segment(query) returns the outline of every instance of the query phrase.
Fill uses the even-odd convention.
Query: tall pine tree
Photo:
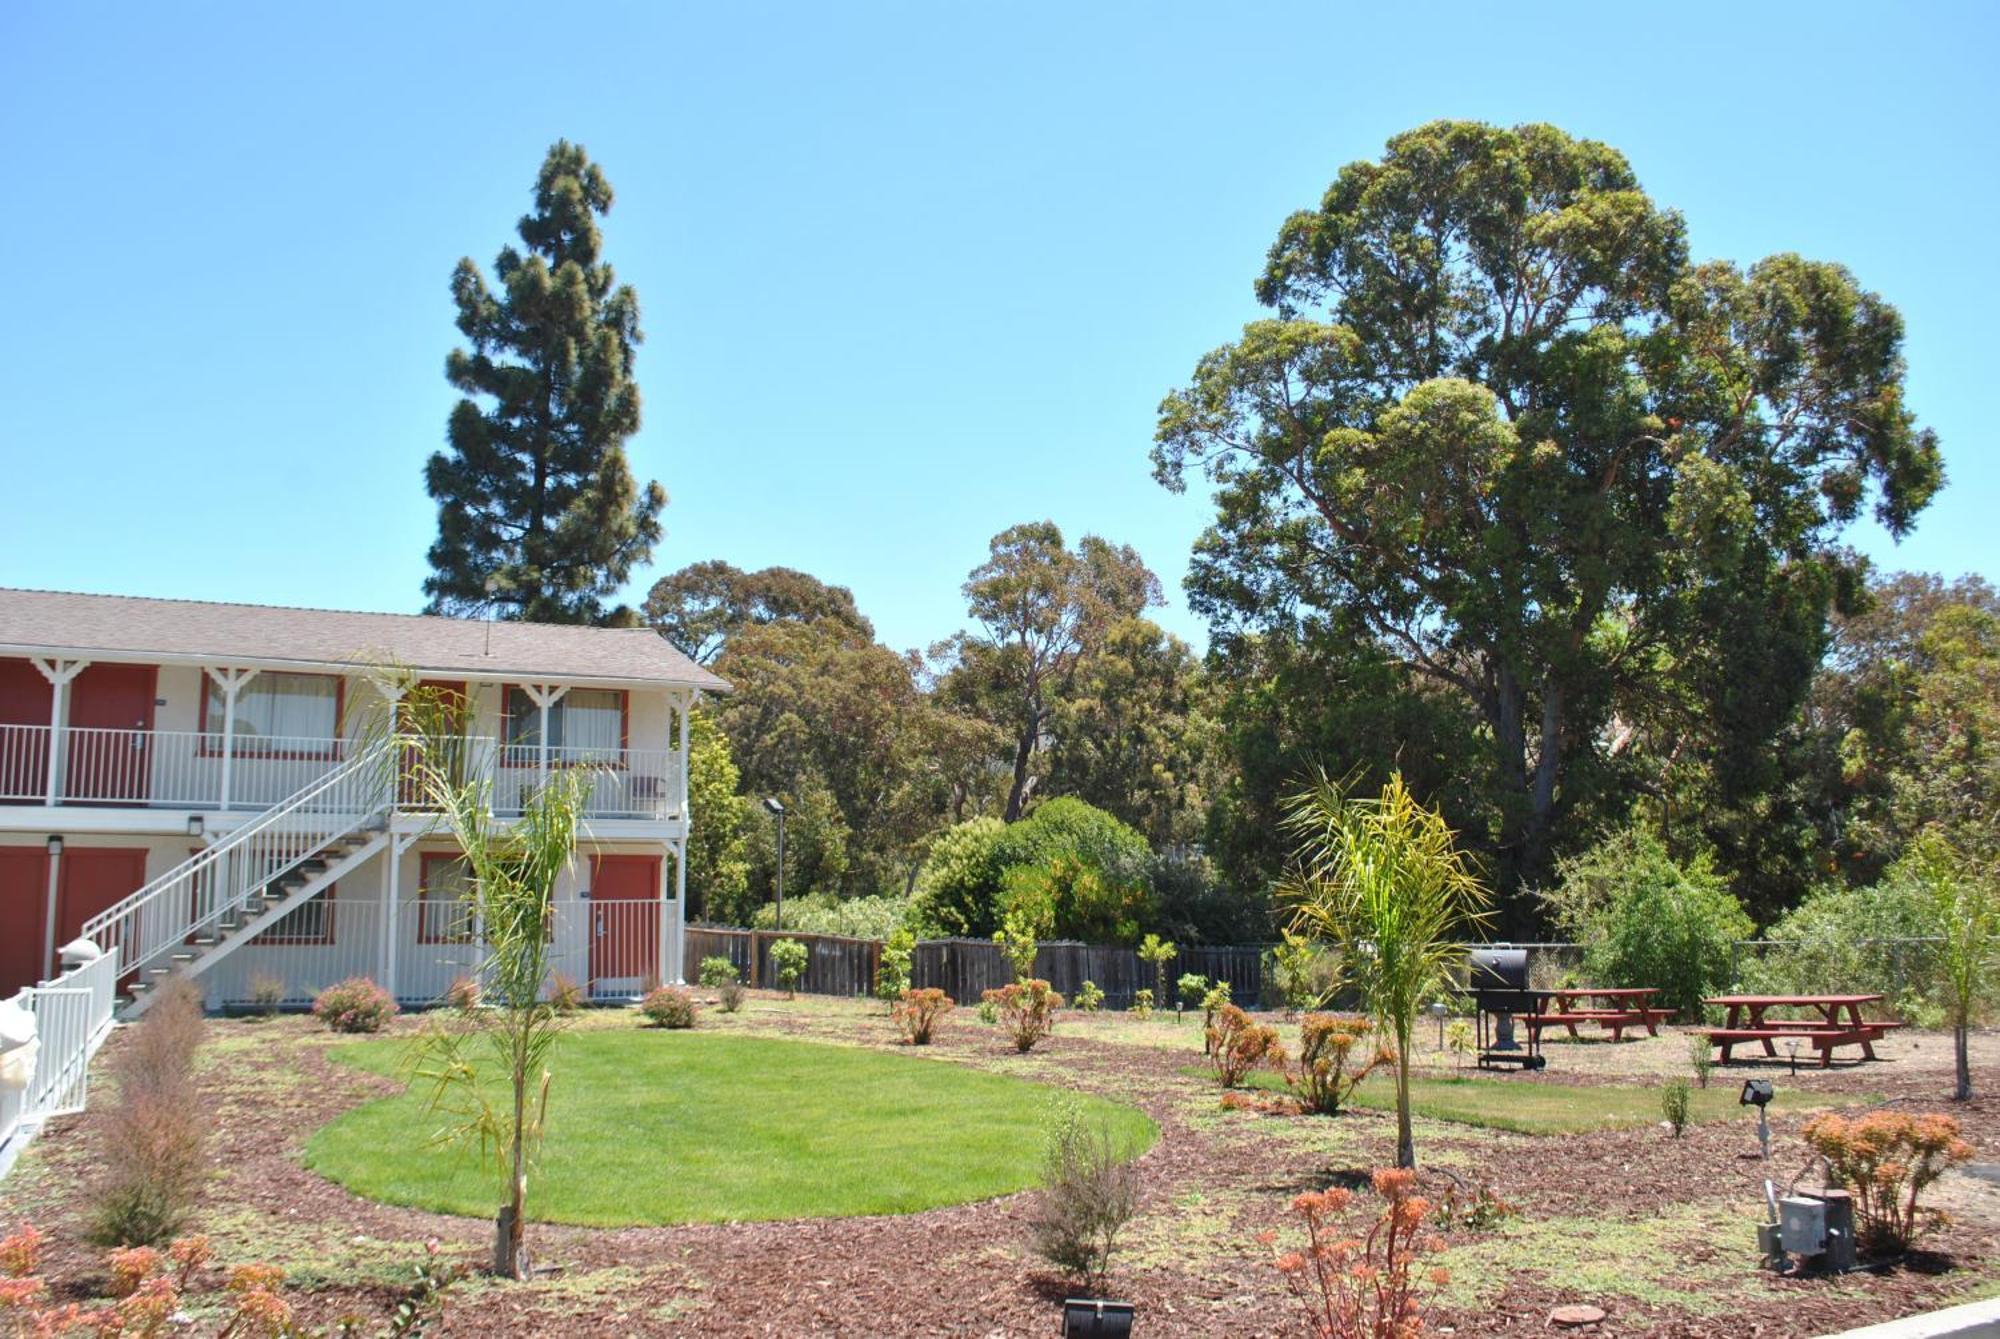
[[[439,529],[424,586],[431,612],[464,614],[490,608],[509,618],[564,623],[632,623],[631,611],[603,604],[651,554],[666,496],[658,482],[637,486],[623,444],[640,426],[640,397],[632,376],[635,345],[641,340],[637,295],[602,260],[597,218],[612,207],[612,188],[581,146],[558,140],[546,156],[536,181],[533,210],[517,226],[527,254],[507,246],[496,259],[497,295],[470,259],[461,259],[451,279],[459,329],[471,343],[448,354],[446,376],[463,393],[447,424],[449,449],[432,454],[425,471],[428,492],[439,503]]]

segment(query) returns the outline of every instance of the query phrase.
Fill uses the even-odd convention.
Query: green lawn
[[[1623,1085],[1570,1086],[1499,1077],[1417,1078],[1411,1080],[1413,1111],[1421,1117],[1539,1135],[1570,1134],[1653,1125],[1663,1120],[1659,1086]],[[1739,1105],[1740,1083],[1717,1079],[1707,1089],[1695,1088],[1691,1095],[1690,1119],[1693,1124],[1731,1119],[1744,1121],[1747,1130],[1755,1130],[1754,1112]],[[1802,1111],[1855,1100],[1854,1094],[1819,1096],[1780,1086],[1772,1107],[1782,1111]],[[1395,1103],[1394,1079],[1379,1074],[1365,1082],[1351,1100],[1355,1106],[1394,1111]],[[1287,1092],[1282,1078],[1264,1070],[1248,1080],[1252,1086]],[[1188,1073],[1208,1075],[1207,1069],[1191,1068]]]
[[[603,1226],[900,1213],[1011,1193],[1038,1182],[1051,1088],[946,1062],[851,1047],[701,1032],[668,1032],[636,1028],[574,1032],[560,1041],[550,1102],[549,1137],[530,1185],[529,1212],[536,1220]],[[407,1091],[351,1110],[318,1130],[306,1145],[305,1165],[372,1199],[453,1213],[490,1217],[499,1201],[498,1177],[467,1151],[436,1148],[430,1138],[444,1120],[426,1110],[426,1092]],[[1135,1153],[1151,1145],[1158,1130],[1142,1112],[1084,1097],[1086,1113],[1107,1119],[1120,1142]],[[338,1048],[334,1057],[381,1074],[394,1074],[408,1043],[376,1040]]]

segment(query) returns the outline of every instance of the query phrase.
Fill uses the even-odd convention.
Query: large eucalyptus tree
[[[1416,675],[1459,695],[1482,725],[1491,835],[1508,884],[1545,869],[1556,825],[1583,789],[1607,782],[1636,722],[1715,751],[1722,764],[1755,751],[1797,705],[1824,644],[1826,613],[1858,582],[1859,560],[1837,545],[1842,529],[1867,509],[1900,536],[1943,479],[1937,443],[1905,406],[1901,318],[1842,267],[1783,253],[1748,267],[1691,260],[1682,217],[1650,200],[1620,152],[1547,126],[1437,122],[1395,137],[1381,160],[1344,167],[1318,206],[1285,221],[1255,291],[1273,313],[1200,361],[1191,383],[1162,402],[1154,456],[1156,478],[1175,491],[1200,474],[1217,486],[1218,517],[1197,544],[1189,593],[1219,634],[1274,631],[1385,647]]]

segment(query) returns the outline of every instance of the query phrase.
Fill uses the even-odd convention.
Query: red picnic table
[[[1552,1007],[1547,1013],[1522,1017],[1521,1022],[1534,1031],[1557,1025],[1565,1026],[1571,1038],[1578,1037],[1576,1026],[1579,1022],[1594,1022],[1611,1031],[1614,1042],[1623,1040],[1623,1032],[1626,1027],[1644,1026],[1649,1035],[1658,1036],[1658,1023],[1671,1016],[1672,1010],[1650,1008],[1650,998],[1659,993],[1657,988],[1590,988],[1557,989],[1550,992]]]
[[[1703,1003],[1729,1010],[1724,1026],[1704,1030],[1711,1043],[1720,1047],[1720,1061],[1729,1062],[1734,1044],[1751,1041],[1760,1041],[1767,1056],[1776,1057],[1776,1040],[1810,1043],[1818,1053],[1821,1068],[1829,1067],[1832,1048],[1858,1044],[1867,1060],[1877,1059],[1871,1044],[1904,1023],[1864,1020],[1860,1008],[1883,1000],[1882,994],[1824,994],[1820,995],[1739,995],[1708,998]],[[1818,1014],[1811,1018],[1767,1018],[1768,1011],[1778,1008],[1806,1010]]]

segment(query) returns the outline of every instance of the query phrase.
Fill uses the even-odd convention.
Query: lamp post
[[[782,910],[785,863],[785,807],[776,797],[770,797],[763,801],[765,809],[775,818],[777,827],[776,849],[777,855],[776,888],[774,928],[782,933]]]

